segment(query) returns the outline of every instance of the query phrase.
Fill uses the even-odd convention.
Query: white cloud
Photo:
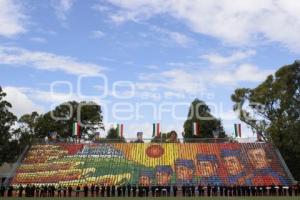
[[[16,35],[22,33],[26,32],[25,23],[27,17],[25,15],[21,6],[17,1],[13,0],[0,0],[0,36],[11,37]]]
[[[260,69],[256,66],[251,64],[242,64],[235,69],[233,70],[220,70],[210,77],[212,81],[218,84],[228,84],[235,85],[239,82],[259,82],[264,80],[269,75],[273,73],[273,70],[266,70]]]
[[[38,105],[32,101],[32,100],[24,91],[24,89],[15,87],[8,86],[3,88],[3,91],[7,94],[6,99],[8,101],[12,104],[12,108],[11,111],[16,115],[19,117],[24,114],[30,113],[34,111],[36,111],[40,113],[44,111],[44,109],[42,106]]]
[[[186,67],[185,69],[182,65],[179,67],[174,67],[173,69],[147,74],[140,74],[139,77],[140,82],[137,83],[136,88],[140,90],[146,90],[154,92],[160,89],[164,89],[168,92],[172,92],[172,95],[178,93],[178,97],[183,94],[192,95],[196,95],[201,93],[207,91],[207,89],[215,86],[222,87],[231,86],[235,86],[239,83],[244,82],[257,83],[264,80],[267,76],[273,73],[273,70],[260,69],[256,65],[248,64],[241,64],[235,67],[215,67],[201,68],[201,66],[190,68]]]
[[[0,46],[0,64],[10,65],[15,66],[24,66],[33,67],[37,69],[51,71],[63,71],[69,74],[78,75],[93,75],[98,74],[105,69],[101,66],[91,63],[79,62],[76,58],[64,56],[59,55],[45,52],[36,51],[32,51],[21,48],[15,47]]]
[[[174,31],[172,31],[156,26],[151,26],[151,29],[159,33],[166,35],[167,38],[173,42],[180,46],[185,47],[189,44],[192,44],[194,42],[193,39],[182,33]]]
[[[223,56],[217,53],[206,54],[201,56],[201,58],[207,59],[210,63],[219,65],[223,65],[233,63],[237,61],[239,61],[252,56],[256,54],[257,53],[253,50],[249,50],[247,51],[237,51],[232,54],[233,55],[227,56]]]
[[[65,20],[67,19],[67,15],[70,11],[75,1],[76,0],[52,0],[52,7],[55,9],[55,13],[57,17],[61,20]]]
[[[139,78],[142,82],[137,83],[137,88],[140,89],[146,89],[154,91],[158,89],[159,88],[167,89],[168,90],[186,93],[191,94],[196,94],[206,89],[205,83],[202,81],[204,80],[199,78],[199,72],[192,72],[178,68],[174,68],[174,69],[164,71],[156,73],[148,74],[140,74]]]
[[[105,35],[105,33],[99,30],[94,30],[96,31],[92,31],[91,36],[91,38],[98,39],[103,38]]]
[[[44,38],[38,37],[33,37],[29,39],[31,40],[30,41],[36,42],[39,43],[45,43],[48,41]]]
[[[129,20],[135,21],[149,18],[158,14],[167,14],[182,21],[186,24],[195,32],[212,36],[232,45],[251,45],[255,42],[259,42],[263,40],[278,42],[286,46],[291,50],[296,51],[300,51],[300,42],[299,38],[300,26],[300,14],[299,16],[300,5],[298,1],[292,0],[248,0],[238,1],[233,3],[229,0],[196,0],[192,1],[182,0],[159,0],[155,1],[151,0],[106,0],[119,8],[119,12],[111,14],[111,19],[120,23]]]

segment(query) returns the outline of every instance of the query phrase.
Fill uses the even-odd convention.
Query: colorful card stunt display
[[[65,185],[90,184],[118,185],[127,184],[152,185],[199,185],[273,185],[287,185],[292,183],[278,158],[274,148],[269,144],[241,144],[235,143],[213,144],[183,144],[173,143],[163,144],[121,143],[119,144],[72,144],[38,145],[32,146],[19,168],[12,182],[13,185],[26,184],[60,184]]]

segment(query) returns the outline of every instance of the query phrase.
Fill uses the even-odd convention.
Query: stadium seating
[[[160,185],[181,185],[190,184],[213,185],[290,185],[291,181],[278,157],[274,148],[271,144],[259,143],[187,143],[183,144],[177,143],[156,144],[152,143],[116,143],[114,144],[68,144],[36,145],[32,146],[25,157],[22,163],[17,170],[15,176],[12,181],[12,185],[27,184],[60,184],[65,185],[90,184],[118,185],[125,184]]]

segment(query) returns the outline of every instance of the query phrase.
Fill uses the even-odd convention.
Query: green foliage
[[[100,106],[93,102],[81,102],[79,103],[75,101],[70,101],[57,106],[54,110],[50,111],[43,115],[38,116],[35,126],[34,131],[37,137],[45,137],[49,132],[56,131],[60,136],[65,137],[72,136],[72,126],[74,122],[81,122],[81,133],[83,137],[86,135],[90,138],[94,138],[94,133],[96,130],[103,129],[104,131],[102,111]]]
[[[221,121],[213,116],[210,112],[210,111],[209,107],[204,103],[206,102],[196,99],[191,103],[191,105],[188,114],[188,118],[184,123],[184,137],[185,141],[190,142],[197,142],[197,140],[192,140],[195,138],[214,138],[214,131],[218,132],[218,138],[223,138],[227,137],[223,128]],[[200,135],[198,136],[194,136],[193,133],[193,125],[194,121],[199,123]]]
[[[112,127],[112,128],[109,129],[107,134],[106,139],[105,141],[108,142],[125,142],[125,139],[124,138],[119,136],[118,133],[117,129]]]
[[[260,134],[265,141],[272,142],[278,147],[289,167],[296,179],[300,180],[300,136],[299,132],[300,128],[300,63],[296,62],[293,64],[281,67],[274,75],[268,76],[265,81],[255,88],[251,89],[247,88],[237,88],[231,98],[234,103],[234,110],[238,111],[240,115],[239,118],[244,122],[250,126],[255,133]]]
[[[17,119],[17,117],[12,113],[8,110],[13,107],[10,103],[5,100],[4,99],[6,95],[6,93],[2,91],[2,89],[0,86],[0,165],[1,165],[5,162],[11,162],[15,160],[17,153],[18,147],[17,149],[18,142],[12,137],[13,135],[13,131],[11,128],[15,123]]]

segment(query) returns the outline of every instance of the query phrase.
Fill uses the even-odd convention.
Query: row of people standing
[[[200,185],[196,186],[192,185],[186,185],[179,187],[175,185],[171,186],[158,186],[126,185],[119,186],[111,185],[113,186],[96,185],[93,184],[89,186],[85,184],[82,188],[79,184],[75,187],[58,185],[59,186],[51,185],[27,185],[24,187],[21,185],[15,188],[13,186],[5,187],[2,185],[0,188],[0,196],[3,197],[5,196],[10,197],[14,196],[23,197],[55,197],[53,196],[61,197],[74,196],[79,197],[82,192],[85,197],[91,196],[92,197],[126,197],[124,196],[133,197],[147,197],[151,195],[152,197],[163,196],[173,196],[175,197],[179,195],[186,196],[258,196],[300,196],[300,184],[294,185],[287,187],[273,185],[269,186],[213,186],[209,185],[205,186]]]

